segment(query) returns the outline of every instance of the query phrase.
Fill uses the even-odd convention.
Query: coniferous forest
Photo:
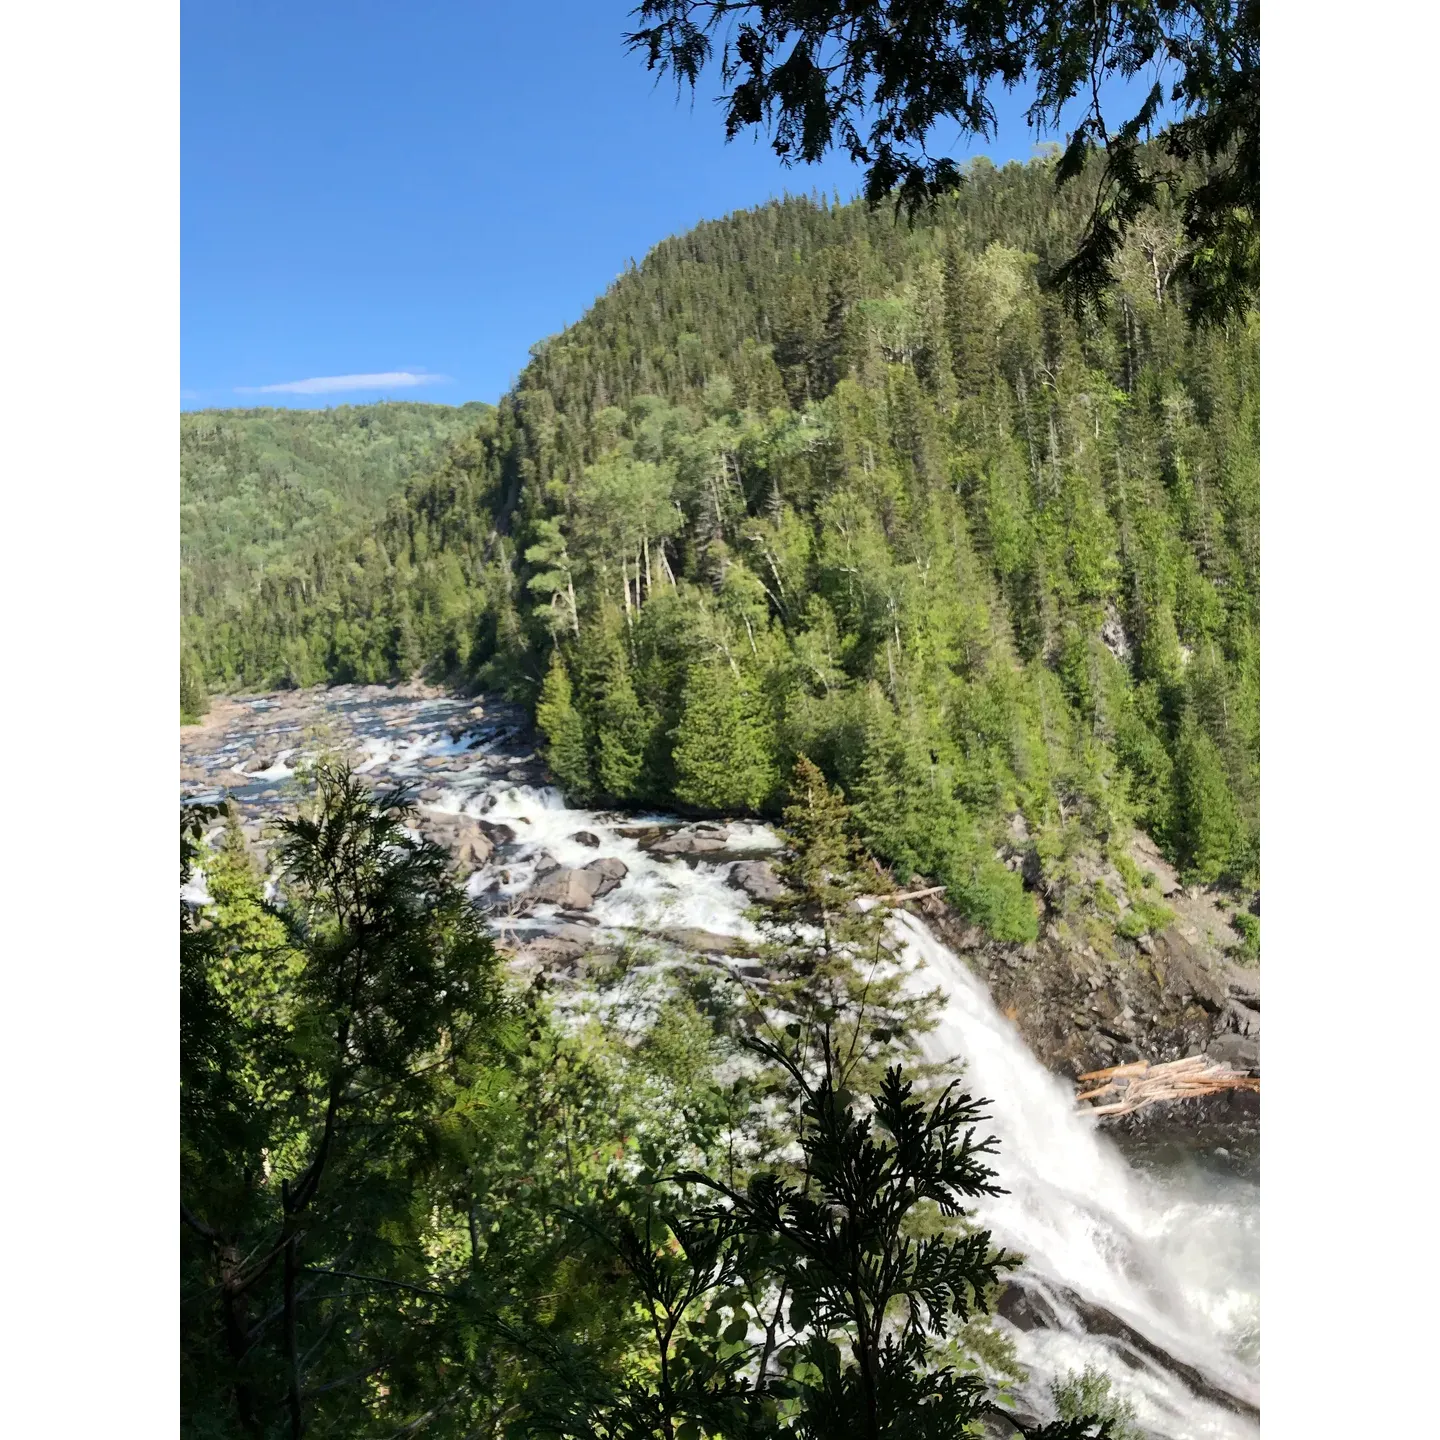
[[[203,707],[203,685],[188,637],[233,615],[268,571],[285,568],[384,514],[385,505],[415,475],[436,465],[450,440],[469,432],[490,407],[476,402],[458,407],[402,402],[387,402],[361,407],[345,406],[319,411],[264,408],[182,413],[180,435],[181,598],[186,644],[182,661],[186,691],[181,709],[191,712]]]
[[[792,197],[664,241],[567,331],[543,342],[498,408],[375,407],[307,416],[193,414],[184,421],[189,496],[182,708],[198,712],[208,691],[428,678],[503,694],[531,708],[550,773],[569,798],[598,807],[767,817],[786,837],[779,898],[756,907],[764,996],[723,966],[658,966],[641,945],[591,957],[580,996],[511,977],[443,851],[409,827],[411,798],[321,764],[265,878],[255,869],[237,813],[191,808],[182,815],[182,882],[201,864],[209,904],[182,910],[182,1406],[188,1435],[872,1439],[1024,1433],[1047,1440],[1133,1440],[1133,1409],[1094,1371],[1056,1381],[1048,1420],[1013,1406],[1022,1367],[990,1313],[1022,1260],[979,1227],[1006,1174],[979,1101],[920,1061],[936,1000],[904,987],[887,907],[858,901],[919,876],[993,940],[1034,941],[1069,857],[1098,846],[1134,884],[1125,918],[1101,884],[1086,902],[1110,936],[1167,923],[1119,842],[1143,826],[1188,880],[1244,897],[1258,888],[1258,316],[1194,325],[1176,271],[1179,229],[1163,209],[1129,236],[1106,309],[1074,315],[1048,282],[1084,219],[1084,191],[1056,188],[1049,158],[998,170],[977,161],[963,190],[912,225],[884,210]],[[1036,874],[1004,864],[1004,836],[1020,824],[1033,847]]]
[[[1258,1269],[1249,1163],[1212,1139],[1253,1141],[1259,1053],[1259,9],[1254,0],[1149,7],[641,0],[623,42],[683,95],[718,77],[725,136],[761,135],[784,165],[842,153],[864,171],[864,200],[792,195],[664,240],[531,358],[500,403],[199,411],[181,416],[181,715],[196,722],[215,694],[428,681],[437,686],[255,697],[181,737],[180,1409],[185,1436],[269,1440],[1111,1440],[1258,1433]],[[1029,84],[1028,126],[1069,138],[1021,165],[948,157],[999,128],[991,97]],[[1139,1108],[1184,1094],[1216,1105],[1145,1129]],[[1101,91],[1118,79],[1139,108],[1117,126]],[[275,389],[375,381],[338,374]]]
[[[949,901],[999,939],[1033,938],[1036,907],[993,852],[1002,827],[1019,812],[1046,863],[1141,824],[1192,882],[1258,885],[1258,317],[1192,326],[1177,273],[1180,226],[1163,206],[1128,238],[1104,312],[1074,316],[1046,281],[1068,254],[1089,202],[1082,185],[1057,189],[1048,157],[998,170],[977,160],[963,189],[912,225],[886,210],[793,197],[662,242],[568,330],[543,342],[499,409],[480,408],[375,519],[288,549],[240,585],[218,557],[206,585],[186,592],[188,654],[210,690],[429,676],[503,691],[533,705],[554,775],[570,797],[598,803],[777,814],[795,757],[811,756],[850,799],[856,837],[904,880],[912,871],[947,885]],[[188,417],[194,435],[220,420]]]

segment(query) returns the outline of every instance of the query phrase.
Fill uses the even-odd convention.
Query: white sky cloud
[[[252,394],[284,393],[306,395],[399,389],[446,382],[449,376],[421,372],[399,371],[393,372],[314,377],[293,381],[254,387],[236,387],[237,393]]]

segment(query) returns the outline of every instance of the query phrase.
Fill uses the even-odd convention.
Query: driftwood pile
[[[1092,1086],[1078,1094],[1077,1101],[1088,1113],[1099,1117],[1129,1114],[1157,1101],[1203,1096],[1229,1089],[1259,1090],[1259,1078],[1201,1055],[1161,1064],[1139,1061],[1086,1073],[1078,1077],[1080,1084]]]

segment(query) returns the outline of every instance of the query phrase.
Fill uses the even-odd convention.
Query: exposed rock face
[[[1131,656],[1131,645],[1119,613],[1111,603],[1107,608],[1106,615],[1101,627],[1101,641],[1117,660],[1125,661]]]
[[[1230,1065],[1236,1069],[1258,1072],[1260,1067],[1260,1046],[1258,1036],[1253,1038],[1236,1034],[1223,1034],[1211,1040],[1205,1050],[1212,1060]]]
[[[787,893],[785,887],[779,880],[770,864],[763,861],[738,861],[732,866],[727,878],[727,884],[742,891],[757,902],[765,903],[780,899]]]
[[[1223,908],[1206,895],[1188,896],[1181,891],[1170,901],[1176,917],[1161,933],[1141,935],[1132,941],[1113,931],[1105,938],[1085,928],[1083,915],[1050,916],[1038,941],[1023,945],[993,941],[935,897],[916,905],[939,934],[984,978],[999,1008],[1015,1023],[1034,1052],[1049,1068],[1072,1075],[1140,1059],[1159,1062],[1203,1053],[1239,1068],[1259,1072],[1258,971],[1240,968],[1224,952],[1237,939],[1225,924]]]
[[[709,853],[725,849],[730,835],[726,826],[705,822],[684,827],[665,836],[648,847],[653,853],[661,855]]]

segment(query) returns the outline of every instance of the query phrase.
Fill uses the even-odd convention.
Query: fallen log
[[[1231,1089],[1259,1092],[1259,1078],[1202,1055],[1154,1065],[1141,1061],[1085,1073],[1078,1077],[1079,1083],[1091,1082],[1093,1087],[1077,1093],[1077,1104],[1096,1117],[1119,1116],[1132,1113],[1158,1101],[1199,1097]]]
[[[1079,1081],[1095,1081],[1144,1073],[1149,1067],[1149,1062],[1141,1060],[1081,1074],[1078,1078]]]

